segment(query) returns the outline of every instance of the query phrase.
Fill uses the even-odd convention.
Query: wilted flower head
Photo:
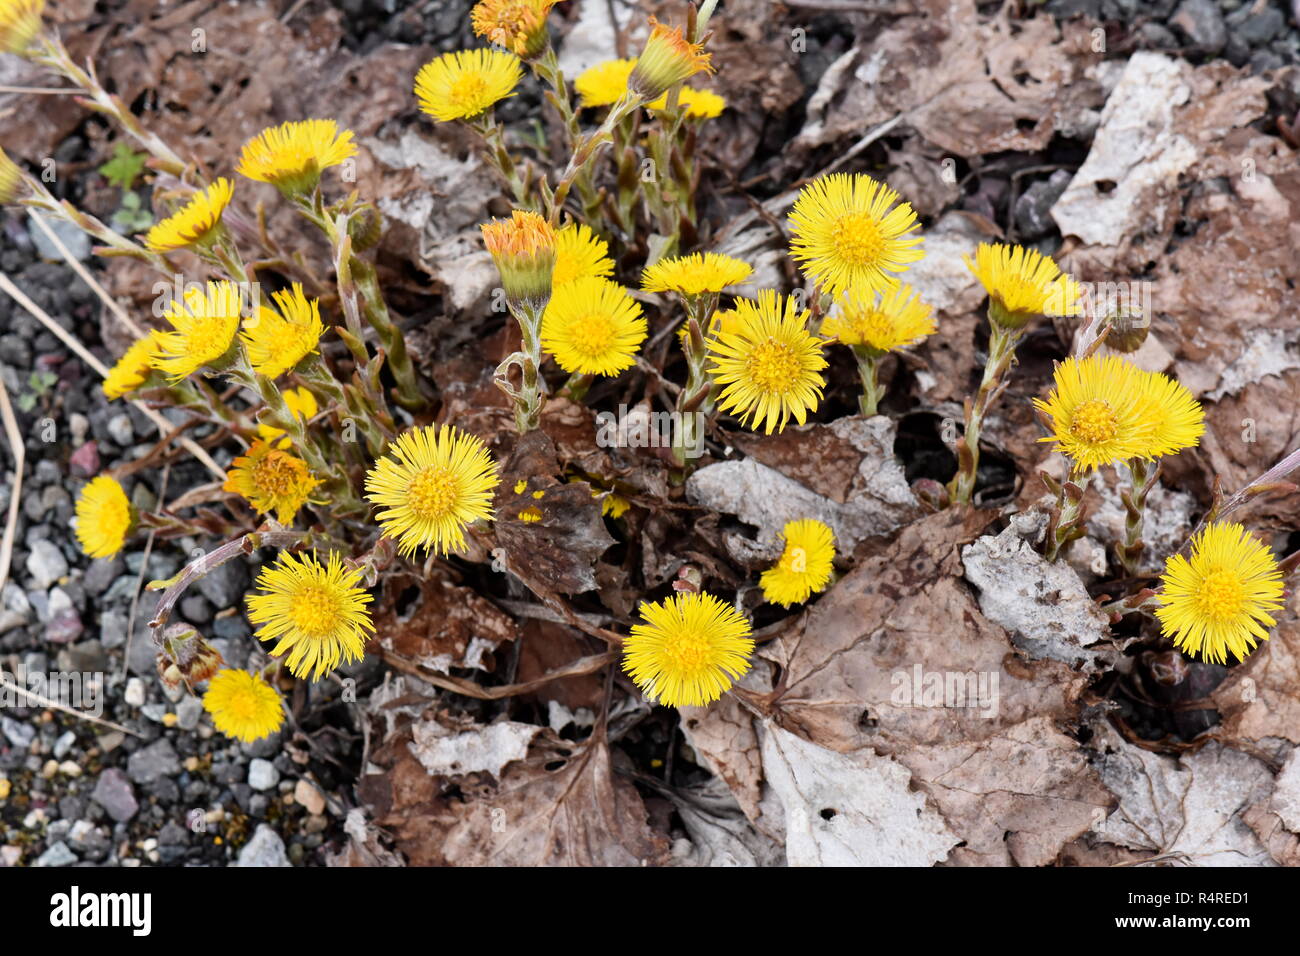
[[[484,38],[490,43],[508,50],[529,61],[539,55],[547,44],[546,16],[558,0],[480,0],[471,10],[471,23],[475,34]]]
[[[606,278],[613,274],[614,264],[608,254],[608,243],[598,237],[586,224],[570,223],[556,231],[556,255],[552,281],[555,287],[580,278]]]
[[[246,454],[235,459],[223,485],[223,490],[236,492],[246,499],[259,514],[274,513],[277,521],[284,525],[291,525],[299,509],[308,501],[311,493],[322,481],[312,476],[305,462],[286,451],[272,447],[262,440],[256,440]]]
[[[492,50],[477,49],[444,54],[425,64],[417,73],[414,90],[421,110],[439,122],[474,118],[483,114],[497,102],[512,95],[523,74],[521,62],[515,54]]]
[[[41,28],[41,17],[45,5],[44,0],[0,0],[0,53],[22,53],[29,47]]]
[[[242,303],[241,290],[233,281],[207,282],[205,287],[192,287],[185,292],[183,302],[171,302],[163,316],[175,331],[158,333],[152,363],[175,383],[202,367],[218,365],[230,350],[240,323]]]
[[[84,553],[93,558],[111,557],[121,551],[134,520],[133,510],[122,486],[112,476],[102,475],[92,480],[82,489],[76,504],[76,535]]]
[[[824,590],[831,578],[835,554],[833,533],[829,526],[815,519],[804,519],[786,523],[782,533],[784,548],[777,564],[762,574],[760,584],[768,601],[786,607],[806,601],[813,594]]]
[[[250,364],[257,373],[273,379],[295,368],[306,356],[315,352],[324,328],[320,316],[318,299],[306,299],[301,283],[293,283],[290,289],[271,293],[278,310],[262,305],[258,307],[256,319],[246,319],[241,334]]]
[[[367,606],[373,598],[360,586],[363,570],[345,568],[338,554],[331,552],[327,565],[322,565],[314,553],[297,555],[282,551],[274,566],[260,571],[256,586],[263,592],[247,598],[249,622],[259,626],[256,635],[260,641],[277,641],[269,653],[275,658],[287,654],[285,662],[293,676],[316,680],[339,664],[361,660],[366,639],[365,632],[374,630]]]
[[[152,251],[161,253],[203,244],[213,237],[221,223],[222,214],[233,196],[233,182],[224,178],[219,178],[206,189],[196,192],[183,207],[149,229],[144,240],[146,247]]]
[[[1057,264],[1037,251],[1019,246],[980,243],[973,261],[968,255],[963,256],[967,266],[984,287],[990,299],[989,320],[1007,329],[1017,329],[1034,319],[1047,315],[1060,316],[1077,315],[1082,310],[1079,286],[1071,276],[1061,273]]]
[[[203,698],[203,707],[212,717],[215,728],[225,735],[246,743],[252,743],[277,731],[284,721],[283,704],[279,694],[261,675],[240,669],[223,669],[213,677]]]
[[[647,324],[640,305],[620,284],[601,278],[578,279],[556,288],[543,314],[540,333],[542,347],[553,356],[564,371],[571,373],[612,376],[634,365],[637,351],[647,335]]]
[[[920,227],[914,210],[892,188],[865,175],[836,173],[813,180],[800,191],[789,216],[791,256],[799,262],[804,273],[825,292],[838,296],[853,289],[858,293],[892,288],[898,281],[894,275],[923,258],[922,237],[911,234]]]
[[[401,434],[366,477],[365,485],[368,499],[383,509],[376,515],[386,537],[396,539],[402,555],[411,555],[421,546],[442,554],[464,548],[463,528],[472,521],[491,519],[493,492],[500,480],[493,460],[481,440],[452,426],[430,426],[413,428]]]
[[[703,52],[703,45],[689,42],[685,37],[681,27],[669,27],[650,17],[651,33],[628,78],[628,88],[636,95],[647,101],[655,100],[673,86],[700,72],[711,72],[710,54]]]
[[[556,232],[547,219],[534,212],[514,210],[509,219],[497,220],[480,225],[484,242],[498,269],[507,299],[539,310],[545,304],[551,293],[556,255]]]
[[[1160,596],[1161,605],[1155,612],[1164,634],[1188,655],[1223,665],[1229,653],[1240,662],[1255,648],[1258,640],[1267,640],[1276,621],[1269,612],[1282,608],[1283,584],[1281,572],[1272,552],[1237,523],[1213,522],[1192,539],[1190,560],[1177,553],[1166,560]]]
[[[807,310],[800,310],[793,298],[786,299],[767,289],[755,300],[737,299],[731,331],[722,322],[708,345],[714,364],[708,371],[713,380],[724,387],[719,398],[720,407],[756,430],[761,426],[767,434],[783,430],[790,417],[803,425],[809,412],[819,405],[825,383],[820,371],[828,365],[821,351],[822,342],[806,330]]]
[[[351,130],[340,131],[336,121],[327,119],[312,119],[303,121],[290,121],[263,131],[244,145],[236,171],[252,180],[271,183],[285,195],[291,197],[309,192],[316,187],[324,170],[344,162],[355,155],[356,149]]]
[[[754,645],[749,622],[734,608],[710,594],[678,592],[661,603],[642,602],[639,610],[644,622],[633,626],[623,645],[623,668],[647,696],[666,706],[702,706],[720,698],[749,668]]]
[[[137,389],[146,382],[153,368],[153,357],[159,346],[159,332],[152,331],[133,343],[109,371],[102,384],[103,393],[110,399],[119,398]]]
[[[672,291],[687,297],[720,293],[729,287],[745,281],[754,271],[749,264],[724,254],[705,252],[661,259],[645,269],[642,275],[642,290],[648,292],[663,292]]]
[[[935,332],[937,327],[932,317],[932,308],[921,300],[910,286],[900,283],[892,289],[881,292],[849,293],[841,300],[839,311],[826,319],[821,329],[822,334],[837,340],[844,345],[864,348],[873,353],[882,354],[913,345]]]
[[[636,59],[613,59],[591,66],[575,79],[575,90],[579,94],[581,107],[597,107],[611,105],[627,93],[629,77],[636,63]]]

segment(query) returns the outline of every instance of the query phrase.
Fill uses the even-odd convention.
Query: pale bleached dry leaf
[[[1107,724],[1093,740],[1099,751],[1098,767],[1105,785],[1119,800],[1119,806],[1095,829],[1099,838],[1130,848],[1151,850],[1164,859],[1196,866],[1273,866],[1272,859],[1241,815],[1248,807],[1268,797],[1274,782],[1266,764],[1213,740],[1194,753],[1174,757],[1158,754],[1129,744]]]
[[[751,867],[779,866],[785,863],[782,847],[758,831],[748,820],[725,783],[715,776],[700,786],[667,791],[666,795],[676,808],[687,830],[689,840],[679,841],[673,847],[673,864],[678,866]]]
[[[1007,528],[995,536],[985,535],[961,550],[966,579],[979,590],[979,607],[985,617],[1009,631],[1017,648],[1033,659],[1052,659],[1092,673],[1114,665],[1114,648],[1094,646],[1109,639],[1109,623],[1068,562],[1049,562],[1033,547],[1043,536],[1048,516],[1040,512],[1025,512],[1012,517]]]
[[[787,430],[779,437],[761,442],[740,439],[755,457],[705,466],[692,474],[687,483],[687,497],[695,505],[733,515],[758,529],[756,543],[733,534],[726,543],[740,562],[773,557],[780,551],[779,538],[787,521],[814,517],[833,528],[838,553],[850,554],[861,539],[891,531],[917,515],[920,510],[893,451],[895,427],[884,415],[868,419],[855,416],[827,424]],[[820,465],[829,458],[838,464],[830,473]]]
[[[397,854],[388,849],[381,843],[379,830],[368,821],[364,810],[360,807],[353,807],[347,814],[344,824],[344,831],[348,838],[342,849],[335,853],[325,852],[326,865],[332,867],[405,867],[405,861]]]
[[[867,749],[844,755],[813,744],[769,721],[762,727],[762,751],[765,776],[783,807],[787,862],[793,866],[927,866],[943,861],[959,840],[946,826],[942,817],[928,805],[925,795],[910,789],[911,773],[900,763]]]
[[[527,757],[531,743],[543,727],[506,720],[466,729],[456,726],[449,727],[435,718],[429,718],[413,723],[411,751],[430,774],[441,776],[459,776],[472,773],[487,772],[500,779],[504,766]]]

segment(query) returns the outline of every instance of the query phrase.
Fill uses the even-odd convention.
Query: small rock
[[[1197,49],[1206,53],[1216,53],[1222,50],[1227,41],[1227,30],[1220,10],[1213,0],[1183,0],[1168,23],[1182,32]]]
[[[22,851],[20,847],[10,845],[6,845],[0,848],[0,867],[16,867],[21,860],[22,856]]]
[[[37,867],[66,867],[75,864],[79,861],[77,856],[70,850],[66,844],[61,841],[51,846],[37,858],[33,865]]]
[[[249,582],[247,567],[240,561],[229,561],[204,576],[197,582],[197,589],[211,604],[217,612],[239,605]]]
[[[132,445],[135,437],[132,423],[129,415],[122,413],[111,418],[107,423],[107,427],[110,438],[121,447],[126,448]]]
[[[294,800],[306,809],[308,813],[314,816],[323,813],[326,803],[323,795],[311,782],[304,778],[298,780],[294,790]]]
[[[46,216],[43,221],[76,259],[83,261],[91,256],[91,244],[88,234],[65,220]],[[41,258],[51,262],[65,263],[64,255],[50,239],[39,225],[32,221],[29,227],[29,233],[37,252]],[[33,220],[37,214],[29,212],[29,220]]]
[[[47,590],[60,579],[68,574],[68,564],[61,551],[51,540],[38,540],[33,543],[26,561],[26,569],[41,589]]]
[[[254,790],[265,791],[272,789],[279,781],[280,773],[270,761],[261,758],[250,761],[248,775],[248,783]]]
[[[257,867],[271,867],[284,868],[292,865],[289,861],[283,840],[273,828],[266,824],[260,824],[249,841],[241,850],[233,866],[242,868]]]
[[[25,751],[29,748],[36,735],[35,728],[26,723],[5,716],[0,718],[0,730],[3,734],[15,748]]]
[[[100,470],[100,459],[97,443],[92,440],[81,444],[69,458],[69,467],[74,477],[87,479],[98,474]]]
[[[1256,12],[1257,4],[1244,8],[1248,15],[1239,22],[1234,23],[1238,15],[1234,14],[1229,20],[1235,34],[1251,46],[1262,46],[1273,40],[1285,27],[1285,19],[1281,10],[1273,6],[1266,6]]]
[[[136,784],[147,785],[162,777],[177,774],[180,770],[180,762],[170,741],[163,738],[132,754],[128,760],[127,773]]]
[[[130,706],[138,708],[143,706],[145,702],[145,686],[143,681],[137,677],[132,677],[128,681],[123,697],[125,703]]]
[[[203,711],[202,700],[196,697],[187,696],[178,704],[176,712],[178,726],[183,730],[192,731],[197,727]]]
[[[82,579],[84,587],[89,594],[98,596],[108,589],[116,579],[123,575],[125,571],[125,564],[119,556],[108,559],[96,559],[91,562]]]
[[[128,821],[138,812],[139,808],[131,783],[120,769],[109,768],[102,771],[91,795],[92,800],[103,808],[114,821],[121,823]]]

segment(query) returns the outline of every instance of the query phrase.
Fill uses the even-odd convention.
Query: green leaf
[[[145,153],[137,153],[130,146],[123,142],[118,142],[115,147],[113,157],[97,170],[112,184],[125,191],[130,190],[144,169],[147,157]]]

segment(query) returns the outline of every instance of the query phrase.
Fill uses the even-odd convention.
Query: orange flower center
[[[282,498],[292,494],[302,476],[290,457],[278,452],[271,452],[254,464],[252,470],[253,482],[261,495],[270,498]]]
[[[747,366],[748,376],[756,388],[763,392],[783,394],[792,389],[800,373],[800,366],[796,355],[789,346],[770,337],[768,340],[755,346],[748,359]]]
[[[408,487],[408,506],[417,518],[424,520],[435,520],[445,517],[453,510],[459,494],[459,486],[455,475],[446,468],[431,465],[424,468],[414,476]]]
[[[1109,403],[1101,399],[1090,399],[1079,406],[1075,411],[1069,427],[1070,433],[1082,442],[1090,444],[1099,444],[1112,439],[1119,432],[1118,420],[1113,409]]]
[[[883,258],[885,243],[875,219],[867,212],[852,212],[841,217],[835,222],[833,234],[833,245],[840,258],[846,262],[858,266],[870,265],[879,262]]]

